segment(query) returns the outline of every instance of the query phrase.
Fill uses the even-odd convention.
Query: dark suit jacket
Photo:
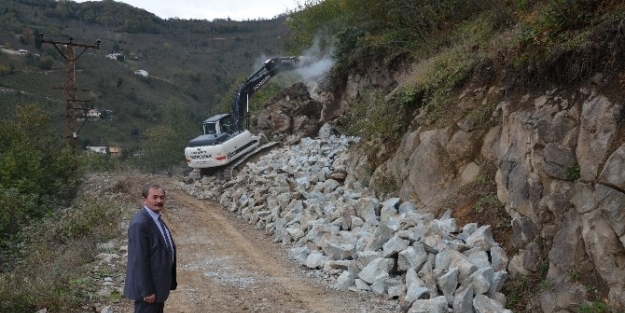
[[[144,297],[155,294],[156,298],[155,302],[165,302],[170,294],[170,290],[175,290],[177,286],[176,273],[175,243],[173,245],[173,238],[171,238],[174,249],[174,260],[172,265],[172,256],[157,225],[148,212],[146,208],[142,207],[136,215],[131,220],[128,231],[128,259],[124,292],[125,297],[137,301],[142,301]]]

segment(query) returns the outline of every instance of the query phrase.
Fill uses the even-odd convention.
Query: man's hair
[[[165,195],[165,190],[159,184],[155,183],[148,183],[146,184],[145,184],[142,190],[142,192],[141,194],[143,198],[147,198],[149,194],[149,190],[152,189],[162,189]]]

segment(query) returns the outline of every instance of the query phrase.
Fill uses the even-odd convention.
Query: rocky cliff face
[[[460,112],[475,112],[491,103],[495,105],[478,119],[475,114],[452,114],[450,126],[440,128],[420,126],[427,112],[418,115],[413,122],[413,129],[406,133],[391,158],[375,169],[364,155],[353,151],[345,184],[365,183],[374,190],[388,188],[389,180],[395,188],[394,195],[416,204],[420,209],[438,216],[449,209],[460,222],[470,223],[473,216],[482,223],[491,221],[498,241],[503,242],[511,259],[507,269],[514,280],[533,276],[535,283],[540,284],[526,304],[526,311],[570,312],[589,302],[607,301],[617,309],[625,306],[625,210],[625,129],[622,122],[625,115],[622,87],[616,79],[608,79],[598,74],[586,83],[575,86],[558,86],[545,90],[531,90],[515,96],[505,94],[496,82],[484,85],[469,84],[459,97],[457,106]],[[388,67],[350,75],[344,89],[331,95],[309,88],[306,99],[318,97],[319,101],[305,100],[300,107],[314,107],[315,114],[306,115],[309,125],[319,125],[334,118],[349,107],[362,89],[376,86],[389,95],[411,78],[411,65],[406,61]],[[315,127],[300,127],[299,137],[308,136]],[[330,105],[339,106],[332,109],[333,115],[320,118]],[[488,201],[497,205],[483,206]],[[289,130],[298,134],[298,127]],[[280,115],[274,111],[266,115]],[[501,212],[490,211],[499,207]]]

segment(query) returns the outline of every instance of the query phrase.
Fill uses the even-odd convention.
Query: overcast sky
[[[175,1],[167,0],[114,0],[118,2],[123,2],[150,12],[164,19],[170,18],[210,20],[217,18],[230,18],[234,20],[242,20],[262,18],[269,19],[286,12],[289,9],[296,9],[299,0],[179,0]],[[76,0],[76,2],[84,2],[89,0]]]

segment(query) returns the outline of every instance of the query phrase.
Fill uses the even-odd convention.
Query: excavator
[[[212,175],[218,173],[222,179],[228,180],[232,179],[233,169],[252,155],[276,144],[274,141],[260,146],[260,137],[249,132],[249,101],[251,96],[274,76],[283,71],[290,71],[304,66],[309,63],[308,58],[300,56],[296,57],[278,57],[267,60],[260,69],[250,76],[242,83],[236,87],[231,107],[231,113],[221,114],[210,117],[203,122],[203,134],[189,141],[188,145],[184,151],[188,167],[198,170],[201,176]]]

